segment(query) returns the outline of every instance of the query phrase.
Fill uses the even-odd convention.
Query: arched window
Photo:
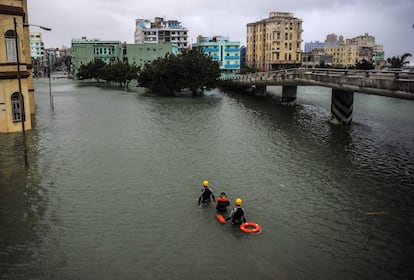
[[[8,30],[5,34],[6,51],[7,57],[7,61],[10,62],[17,62],[16,43],[16,36],[14,31],[12,30]]]
[[[24,107],[22,106],[24,101],[23,98],[23,96],[21,96],[22,98],[20,100],[19,95],[19,94],[20,93],[16,92],[11,95],[12,112],[12,116],[13,122],[18,122],[22,121],[21,107],[23,109]],[[24,118],[24,111],[23,113],[23,120]]]

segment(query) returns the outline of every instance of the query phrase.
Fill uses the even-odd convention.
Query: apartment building
[[[188,49],[188,30],[182,26],[181,22],[174,20],[166,20],[161,17],[155,17],[153,21],[145,19],[136,19],[135,40],[135,44],[150,43],[156,44],[165,43],[175,43],[178,47],[178,49]]]
[[[355,65],[358,57],[358,46],[354,45],[351,45],[341,44],[337,46],[326,46],[324,50],[325,50],[325,54],[328,55],[332,56],[332,65],[335,67],[350,67]]]
[[[333,65],[337,67],[351,67],[355,65],[357,61],[365,60],[370,62],[373,61],[377,67],[383,66],[384,58],[384,53],[382,45],[375,44],[375,37],[365,33],[366,34],[352,38],[344,40],[342,35],[338,38],[341,38],[335,43],[337,44],[326,45],[324,50],[326,55],[333,55]]]
[[[30,47],[31,53],[31,57],[35,59],[43,59],[44,53],[44,43],[42,37],[42,33],[40,32],[30,32],[29,37]]]
[[[279,12],[269,12],[269,18],[255,22],[247,24],[247,45],[246,62],[247,66],[254,67],[262,71],[266,71],[291,67],[298,67],[301,63],[301,57],[302,51],[301,47],[302,41],[302,20],[298,18],[294,17],[293,13]]]
[[[29,35],[27,1],[23,0],[21,1],[5,1],[0,6],[0,41],[0,133],[8,133],[31,129],[32,127],[31,116],[35,114],[33,81],[31,73],[31,64]]]
[[[196,49],[198,49],[212,58],[212,60],[219,62],[221,73],[236,73],[240,71],[240,41],[232,41],[227,37],[220,36],[206,37],[200,36],[197,37],[197,42],[191,46]]]

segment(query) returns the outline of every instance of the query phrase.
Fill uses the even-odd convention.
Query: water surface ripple
[[[139,92],[124,92],[116,89],[81,86],[73,81],[53,80],[55,111],[50,109],[47,79],[35,80],[36,114],[34,129],[27,132],[29,166],[25,169],[21,133],[0,135],[0,279],[231,279],[358,279],[412,279],[414,275],[412,263],[414,246],[414,102],[368,95],[355,94],[354,121],[349,127],[334,127],[329,124],[330,93],[328,89],[317,87],[299,87],[297,107],[279,106],[280,88],[268,88],[275,95],[270,97],[252,97],[215,90],[200,98],[174,98],[147,96]],[[225,190],[232,201],[239,196],[243,198],[248,220],[258,222],[263,227],[263,234],[247,235],[232,226],[219,224],[215,218],[213,209],[197,208],[196,201],[204,179],[208,179],[216,194]]]

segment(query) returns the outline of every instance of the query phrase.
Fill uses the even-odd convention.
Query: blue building
[[[217,36],[211,37],[207,37],[197,36],[197,43],[193,44],[193,48],[198,49],[209,56],[215,61],[219,62],[221,73],[238,73],[240,70],[240,41],[230,41],[229,37]]]
[[[246,53],[247,51],[245,46],[241,46],[240,51],[240,67],[242,68],[246,66]]]
[[[326,44],[324,42],[314,41],[316,42],[310,41],[312,42],[306,42],[305,44],[304,51],[305,53],[309,53],[312,52],[313,49],[324,49],[324,48]]]

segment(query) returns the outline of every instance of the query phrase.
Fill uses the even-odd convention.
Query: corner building
[[[0,8],[0,88],[0,133],[9,133],[22,131],[24,129],[32,129],[31,117],[35,114],[34,93],[33,80],[31,72],[32,66],[30,52],[29,33],[27,7],[27,0],[17,1],[11,1],[1,1]]]
[[[270,12],[269,18],[259,21],[247,24],[247,43],[246,62],[247,66],[256,68],[260,71],[267,71],[300,66],[302,50],[301,51],[302,37],[302,20],[293,16],[293,13],[277,12]]]

